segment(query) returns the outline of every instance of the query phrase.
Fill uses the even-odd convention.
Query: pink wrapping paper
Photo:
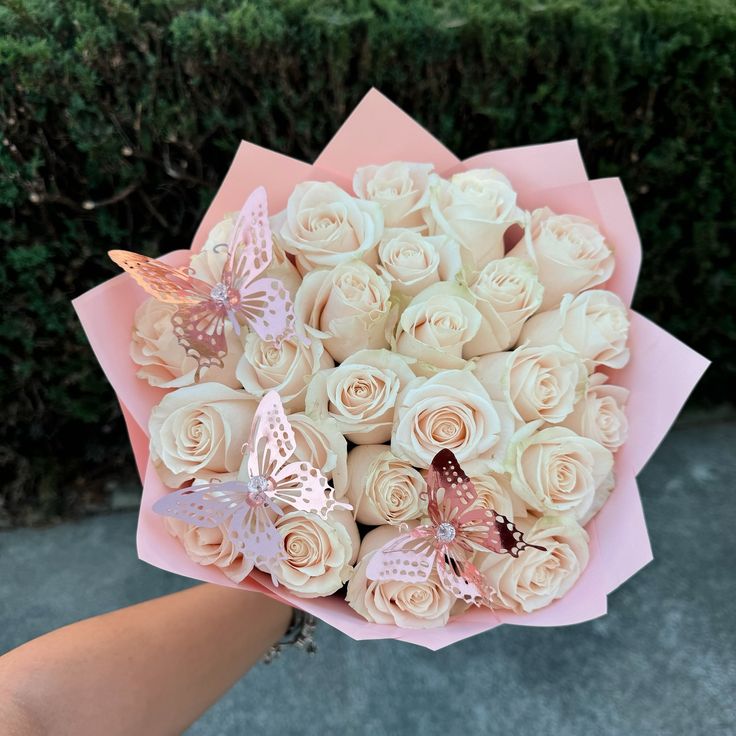
[[[269,577],[257,571],[239,586],[227,579],[217,568],[201,566],[189,560],[178,542],[166,532],[162,518],[150,511],[153,504],[166,490],[149,461],[148,416],[165,392],[138,379],[128,352],[135,308],[147,297],[129,276],[121,274],[75,299],[74,305],[91,345],[120,402],[143,485],[137,540],[139,558],[153,565],[194,579],[262,592],[310,612],[356,639],[398,639],[435,650],[503,623],[530,626],[570,625],[604,615],[608,594],[653,559],[635,478],[662,440],[709,362],[648,320],[633,312],[630,339],[632,359],[624,369],[611,372],[612,382],[629,388],[630,439],[616,455],[617,486],[604,507],[587,527],[591,537],[591,560],[577,583],[565,597],[530,615],[475,609],[453,619],[442,629],[416,630],[367,623],[339,597],[300,599],[281,586],[275,590]],[[497,167],[509,177],[525,209],[547,205],[559,211],[583,215],[597,221],[616,251],[616,273],[607,286],[630,305],[641,262],[641,249],[636,227],[619,179],[589,180],[575,140],[482,153],[462,162],[418,124],[376,90],[369,91],[312,166],[243,141],[195,236],[191,249],[200,250],[210,229],[227,214],[240,208],[245,195],[259,185],[266,187],[272,214],[284,208],[292,188],[300,181],[332,179],[350,192],[353,170],[358,166],[398,160],[432,162],[441,175],[477,167]],[[163,257],[166,262],[178,265],[187,262],[188,251],[176,251]]]

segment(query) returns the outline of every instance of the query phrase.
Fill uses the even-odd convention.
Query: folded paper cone
[[[121,404],[143,486],[137,538],[139,558],[153,565],[198,580],[263,592],[309,612],[356,639],[396,638],[435,650],[503,623],[534,626],[555,626],[582,622],[605,614],[607,595],[651,560],[652,556],[635,478],[663,438],[709,362],[645,318],[633,313],[630,333],[631,361],[623,370],[609,371],[615,384],[629,388],[629,440],[616,455],[616,488],[601,511],[586,527],[591,537],[589,564],[576,584],[563,598],[529,615],[477,609],[451,619],[444,628],[417,630],[371,624],[354,612],[341,597],[301,599],[282,586],[275,588],[268,576],[256,571],[238,586],[227,579],[217,568],[201,566],[188,559],[178,542],[167,533],[162,518],[151,511],[153,503],[167,491],[149,460],[148,421],[152,409],[166,393],[135,377],[137,370],[128,352],[135,311],[146,295],[127,275],[120,275],[78,297],[73,303],[94,351]],[[369,91],[312,166],[243,141],[193,240],[192,251],[201,250],[209,232],[225,215],[239,208],[244,195],[258,186],[265,186],[273,212],[283,209],[294,185],[306,180],[333,180],[348,191],[355,167],[398,160],[432,162],[440,175],[481,167],[497,167],[509,177],[523,208],[544,206],[594,219],[616,250],[617,270],[607,286],[630,305],[639,271],[641,251],[636,227],[621,184],[617,179],[589,181],[575,140],[488,152],[462,162],[419,125],[376,90]],[[162,257],[170,265],[187,263],[190,251],[178,251]]]

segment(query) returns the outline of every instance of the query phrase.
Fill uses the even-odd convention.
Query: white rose
[[[458,245],[444,236],[426,237],[412,231],[391,229],[385,231],[378,249],[381,273],[390,284],[393,292],[409,297],[414,296],[424,289],[440,281],[453,281],[462,269],[462,265]]]
[[[389,624],[412,629],[441,627],[447,623],[457,599],[441,585],[434,569],[426,581],[409,582],[391,581],[375,581],[367,579],[366,570],[371,554],[400,533],[398,527],[382,526],[371,531],[364,537],[361,547],[359,561],[348,584],[346,601],[353,609],[369,622],[380,624]]]
[[[530,508],[541,514],[567,515],[577,520],[583,519],[592,507],[598,488],[609,479],[613,468],[613,457],[612,452],[593,440],[578,435],[565,427],[550,427],[538,429],[540,423],[533,422],[520,429],[512,439],[507,459],[508,469],[512,479],[512,489]]]
[[[490,262],[484,267],[470,287],[471,294],[475,297],[475,306],[482,318],[479,329],[475,337],[464,345],[463,356],[468,358],[509,349],[516,344],[523,325],[539,308],[542,302],[543,290],[532,265],[519,258],[505,257]]]
[[[251,333],[246,336],[243,354],[237,365],[236,375],[242,385],[250,394],[259,397],[272,390],[277,391],[287,412],[303,411],[305,404],[307,386],[313,375],[322,368],[328,368],[334,366],[334,361],[324,350],[320,340],[312,337],[308,346],[298,338],[284,340],[279,347],[275,343],[263,341],[256,333]]]
[[[414,374],[403,357],[387,350],[361,350],[345,360],[336,368],[323,370],[314,376],[307,390],[307,413],[318,420],[323,417],[331,417],[348,440],[357,444],[374,444],[386,441],[390,438],[394,415],[394,409],[399,392],[414,378]]]
[[[428,203],[428,180],[433,168],[433,164],[413,163],[397,161],[380,166],[371,165],[358,168],[353,176],[353,189],[359,198],[380,204],[383,214],[385,227],[422,230],[427,229],[423,213]]]
[[[463,247],[464,259],[472,269],[479,270],[490,261],[504,257],[504,234],[511,225],[522,222],[522,214],[516,204],[516,195],[508,179],[501,173],[492,169],[477,169],[456,174],[448,181],[433,174],[430,180],[430,213],[429,218],[430,234],[444,234],[458,242]]]
[[[295,298],[295,311],[298,321],[304,324],[308,334],[322,340],[325,348],[337,362],[341,362],[360,349],[388,348],[392,314],[390,298],[390,288],[387,282],[366,264],[359,261],[349,261],[330,271],[320,270],[307,274]]]
[[[327,479],[332,481],[336,499],[340,499],[346,494],[348,481],[347,462],[347,442],[332,418],[322,418],[317,421],[303,413],[295,413],[288,416],[295,438],[294,459],[308,462],[320,470]]]
[[[141,304],[135,312],[132,341],[130,347],[131,359],[140,367],[135,375],[145,380],[151,385],[163,388],[177,388],[193,384],[198,362],[195,358],[187,354],[185,349],[178,341],[173,328],[172,317],[177,310],[177,305],[161,302],[154,298],[149,298]],[[224,326],[228,353],[223,359],[223,367],[212,366],[202,371],[202,382],[218,382],[234,388],[240,386],[234,370],[243,352],[243,345],[228,322]]]
[[[326,521],[317,515],[298,511],[287,513],[276,520],[276,526],[281,536],[285,558],[275,573],[277,580],[297,595],[306,598],[328,596],[340,589],[350,577],[360,543],[358,529],[349,511],[339,510],[331,512]]]
[[[350,451],[348,458],[348,469],[349,479],[347,495],[357,521],[366,525],[398,524],[419,518],[427,512],[427,504],[423,496],[426,492],[426,483],[421,474],[407,462],[395,456],[386,445],[361,445]]]
[[[463,369],[467,361],[462,357],[464,345],[477,334],[481,320],[480,312],[473,306],[471,294],[459,284],[439,283],[429,287],[413,298],[401,315],[396,336],[396,351],[419,361],[414,371],[422,375],[431,375],[440,369]]]
[[[501,404],[494,403],[478,380],[468,371],[451,370],[441,372],[430,378],[415,378],[399,395],[391,441],[391,449],[394,454],[419,468],[428,468],[437,452],[444,448],[450,449],[468,474],[480,474],[502,469],[502,463],[514,426],[510,412]]]
[[[258,402],[246,393],[217,383],[201,383],[175,390],[167,394],[152,411],[149,423],[151,458],[163,482],[171,488],[177,488],[186,481],[197,478],[207,480],[214,475],[238,471],[243,457],[242,447],[248,440],[252,422]]]
[[[613,253],[596,223],[583,217],[564,214],[556,214],[546,206],[527,215],[524,235],[517,245],[510,251],[510,255],[528,259],[536,267],[540,282],[544,287],[544,296],[541,310],[548,310],[557,306],[566,293],[576,294],[584,290],[601,285],[611,277],[615,265]]]
[[[557,517],[541,517],[532,526],[523,528],[527,543],[543,546],[546,551],[528,547],[517,559],[507,555],[488,553],[479,564],[479,569],[490,587],[495,591],[494,606],[511,610],[518,613],[535,611],[562,597],[573,587],[588,564],[589,556],[588,536],[585,530],[574,520]]]
[[[298,269],[302,274],[318,268],[330,268],[357,258],[373,266],[377,261],[376,246],[383,230],[383,215],[380,205],[374,202],[353,198],[332,182],[307,181],[297,185],[289,198],[286,210],[272,218],[274,234],[284,251],[295,256]]]
[[[513,492],[510,475],[502,473],[487,473],[479,475],[474,475],[470,477],[478,496],[475,505],[481,508],[492,510],[507,517],[511,520],[517,520],[528,515],[525,503]]]
[[[624,444],[628,436],[628,421],[625,413],[625,409],[629,394],[628,389],[606,383],[607,377],[600,373],[595,373],[590,376],[587,390],[575,406],[573,411],[562,424],[582,436],[591,438],[610,450],[614,451]]]
[[[630,354],[627,344],[629,328],[628,310],[616,294],[603,290],[589,290],[576,296],[566,295],[557,309],[536,314],[527,321],[521,332],[520,341],[532,346],[557,344],[566,349],[576,352],[585,360],[589,372],[599,365],[620,369],[628,362]]]
[[[554,424],[562,422],[572,412],[576,402],[582,394],[587,380],[587,373],[585,365],[578,355],[555,345],[541,347],[520,347],[513,351],[482,356],[475,365],[474,372],[493,400],[506,402],[517,419],[526,422],[541,420]]]
[[[170,534],[180,540],[188,557],[196,563],[204,566],[213,565],[221,569],[224,574],[234,582],[239,583],[247,576],[252,568],[235,549],[227,534],[226,525],[210,528],[198,527],[172,517],[165,517],[164,523]]]

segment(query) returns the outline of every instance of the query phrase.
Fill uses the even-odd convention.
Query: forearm
[[[43,734],[107,735],[126,734],[177,734],[186,728],[240,678],[287,629],[292,609],[261,595],[212,585],[203,585],[74,624],[34,640],[0,658],[0,716],[18,735]]]

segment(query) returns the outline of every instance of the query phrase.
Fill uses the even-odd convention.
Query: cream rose
[[[441,372],[430,378],[415,378],[399,395],[391,441],[391,452],[419,468],[428,468],[433,458],[440,449],[447,448],[453,452],[468,474],[480,474],[502,469],[502,463],[508,443],[514,429],[514,423],[510,413],[502,404],[493,402],[481,384],[469,371],[452,370]]]
[[[444,236],[426,237],[412,231],[391,229],[386,230],[378,248],[381,273],[390,284],[393,292],[409,297],[414,296],[424,289],[440,281],[453,281],[462,269],[462,265],[458,245]]]
[[[463,249],[464,259],[472,269],[479,270],[490,261],[504,257],[504,234],[511,225],[523,222],[522,213],[516,204],[516,194],[507,178],[499,172],[492,169],[476,169],[453,175],[449,181],[433,175],[430,181],[430,212],[429,216],[430,234],[444,234],[461,244]]]
[[[423,495],[426,491],[426,483],[421,474],[406,461],[397,457],[384,445],[363,445],[354,448],[348,455],[348,471],[349,479],[347,497],[353,507],[356,520],[361,523],[373,526],[387,524],[396,525],[419,518],[427,512],[427,505]]]
[[[346,494],[348,481],[347,462],[347,443],[344,436],[339,430],[335,421],[330,418],[322,418],[317,421],[303,413],[295,413],[288,416],[295,438],[296,446],[293,459],[309,462],[315,467],[321,470],[327,479],[332,481],[336,499],[340,499]]]
[[[478,499],[475,503],[478,507],[492,510],[503,515],[512,520],[516,520],[527,516],[528,512],[524,503],[513,491],[510,476],[503,473],[487,473],[480,475],[475,475],[470,478],[478,495]]]
[[[353,189],[359,198],[377,203],[382,208],[385,227],[421,230],[427,229],[423,213],[428,204],[428,180],[433,168],[432,164],[396,161],[380,166],[371,165],[358,168],[353,176]]]
[[[383,232],[383,215],[380,204],[374,202],[353,198],[332,182],[307,181],[297,185],[289,198],[286,210],[272,218],[273,232],[283,250],[295,256],[298,269],[303,274],[318,268],[330,268],[357,258],[373,266],[377,262],[376,245]]]
[[[277,391],[287,412],[303,411],[305,404],[307,386],[313,375],[321,369],[335,366],[332,359],[324,350],[320,339],[312,337],[308,346],[301,340],[296,338],[283,341],[279,347],[275,343],[263,341],[256,333],[251,333],[246,336],[243,354],[237,365],[236,375],[241,384],[251,394],[260,398],[271,389]]]
[[[625,413],[625,409],[629,394],[628,389],[606,383],[607,377],[600,373],[595,373],[590,376],[587,390],[575,406],[573,411],[561,425],[568,427],[580,435],[594,440],[610,450],[615,451],[625,442],[628,436],[628,421]]]
[[[512,440],[507,459],[508,469],[512,479],[512,489],[527,506],[541,514],[567,515],[577,520],[583,519],[594,503],[596,491],[610,476],[613,466],[612,452],[593,440],[578,435],[564,427],[549,427],[539,430],[540,423],[532,422],[518,431]]]
[[[519,258],[505,257],[487,263],[470,287],[470,291],[475,299],[475,306],[482,318],[477,335],[464,345],[463,356],[468,358],[506,350],[516,344],[524,322],[538,310],[542,302],[543,289],[531,264]]]
[[[181,520],[170,517],[165,517],[164,522],[169,533],[180,541],[188,557],[196,563],[204,566],[213,565],[221,569],[224,574],[234,582],[239,583],[249,574],[252,568],[235,549],[229,539],[224,525],[212,528],[197,527]]]
[[[359,533],[350,513],[344,510],[332,511],[326,520],[315,514],[293,511],[282,516],[275,522],[282,540],[285,559],[275,573],[277,580],[298,596],[309,598],[326,596],[338,591],[350,577],[360,543]]]
[[[375,581],[367,579],[366,570],[371,554],[400,533],[398,527],[382,526],[371,531],[364,537],[360,550],[360,559],[348,584],[346,601],[353,609],[369,622],[381,624],[390,624],[415,629],[440,627],[446,624],[457,599],[442,587],[434,569],[426,581],[407,582],[393,581]]]
[[[151,385],[163,388],[177,388],[193,384],[197,366],[195,358],[187,354],[174,333],[172,318],[177,309],[176,305],[161,302],[151,297],[143,302],[135,312],[130,354],[132,359],[140,368],[135,375],[145,380]],[[201,381],[206,382],[218,382],[234,388],[240,386],[234,370],[243,352],[243,345],[228,322],[224,327],[228,351],[223,360],[223,368],[215,366],[203,369]]]
[[[243,457],[242,447],[248,440],[252,422],[258,402],[243,391],[239,391],[217,383],[200,383],[169,392],[152,411],[149,424],[151,457],[161,479],[168,486],[175,489],[191,478],[207,480],[214,475],[238,471]]]
[[[479,358],[474,368],[475,375],[494,400],[506,402],[517,419],[526,422],[541,420],[554,424],[564,421],[571,413],[576,403],[583,393],[587,378],[586,366],[577,354],[553,345],[544,347],[520,347],[513,351],[491,354]]]
[[[548,310],[557,306],[566,293],[577,294],[584,290],[601,285],[611,277],[615,266],[613,253],[596,223],[583,217],[565,214],[556,214],[547,207],[528,213],[523,237],[511,251],[509,255],[527,259],[533,263],[544,288],[542,310]]]
[[[330,271],[320,270],[307,274],[295,298],[295,311],[298,321],[304,324],[308,334],[322,340],[325,348],[337,362],[341,362],[357,351],[365,348],[372,349],[388,347],[392,314],[390,298],[390,288],[387,282],[366,264],[359,261],[349,261]]]
[[[318,420],[323,417],[331,417],[348,440],[357,444],[376,444],[390,439],[394,415],[394,409],[399,392],[414,379],[414,374],[403,357],[387,350],[361,350],[345,360],[336,368],[323,370],[315,375],[309,385],[306,398],[307,412]]]
[[[462,369],[467,363],[462,356],[465,344],[475,336],[480,326],[481,315],[473,305],[471,296],[465,288],[457,284],[439,283],[429,287],[413,298],[401,315],[396,335],[396,351],[417,360],[416,373],[423,375],[431,375],[441,369]]]
[[[562,597],[573,587],[588,564],[589,556],[588,536],[585,530],[574,520],[557,517],[541,517],[532,526],[523,528],[527,542],[545,547],[546,551],[528,547],[517,559],[507,555],[488,553],[478,565],[488,585],[496,592],[493,605],[520,613],[535,611]]]
[[[536,314],[527,321],[521,332],[520,341],[532,346],[558,344],[564,348],[578,353],[585,361],[590,372],[599,364],[612,368],[621,368],[628,362],[630,354],[627,344],[629,328],[628,310],[616,294],[603,290],[589,290],[576,296],[566,295],[557,309]]]

